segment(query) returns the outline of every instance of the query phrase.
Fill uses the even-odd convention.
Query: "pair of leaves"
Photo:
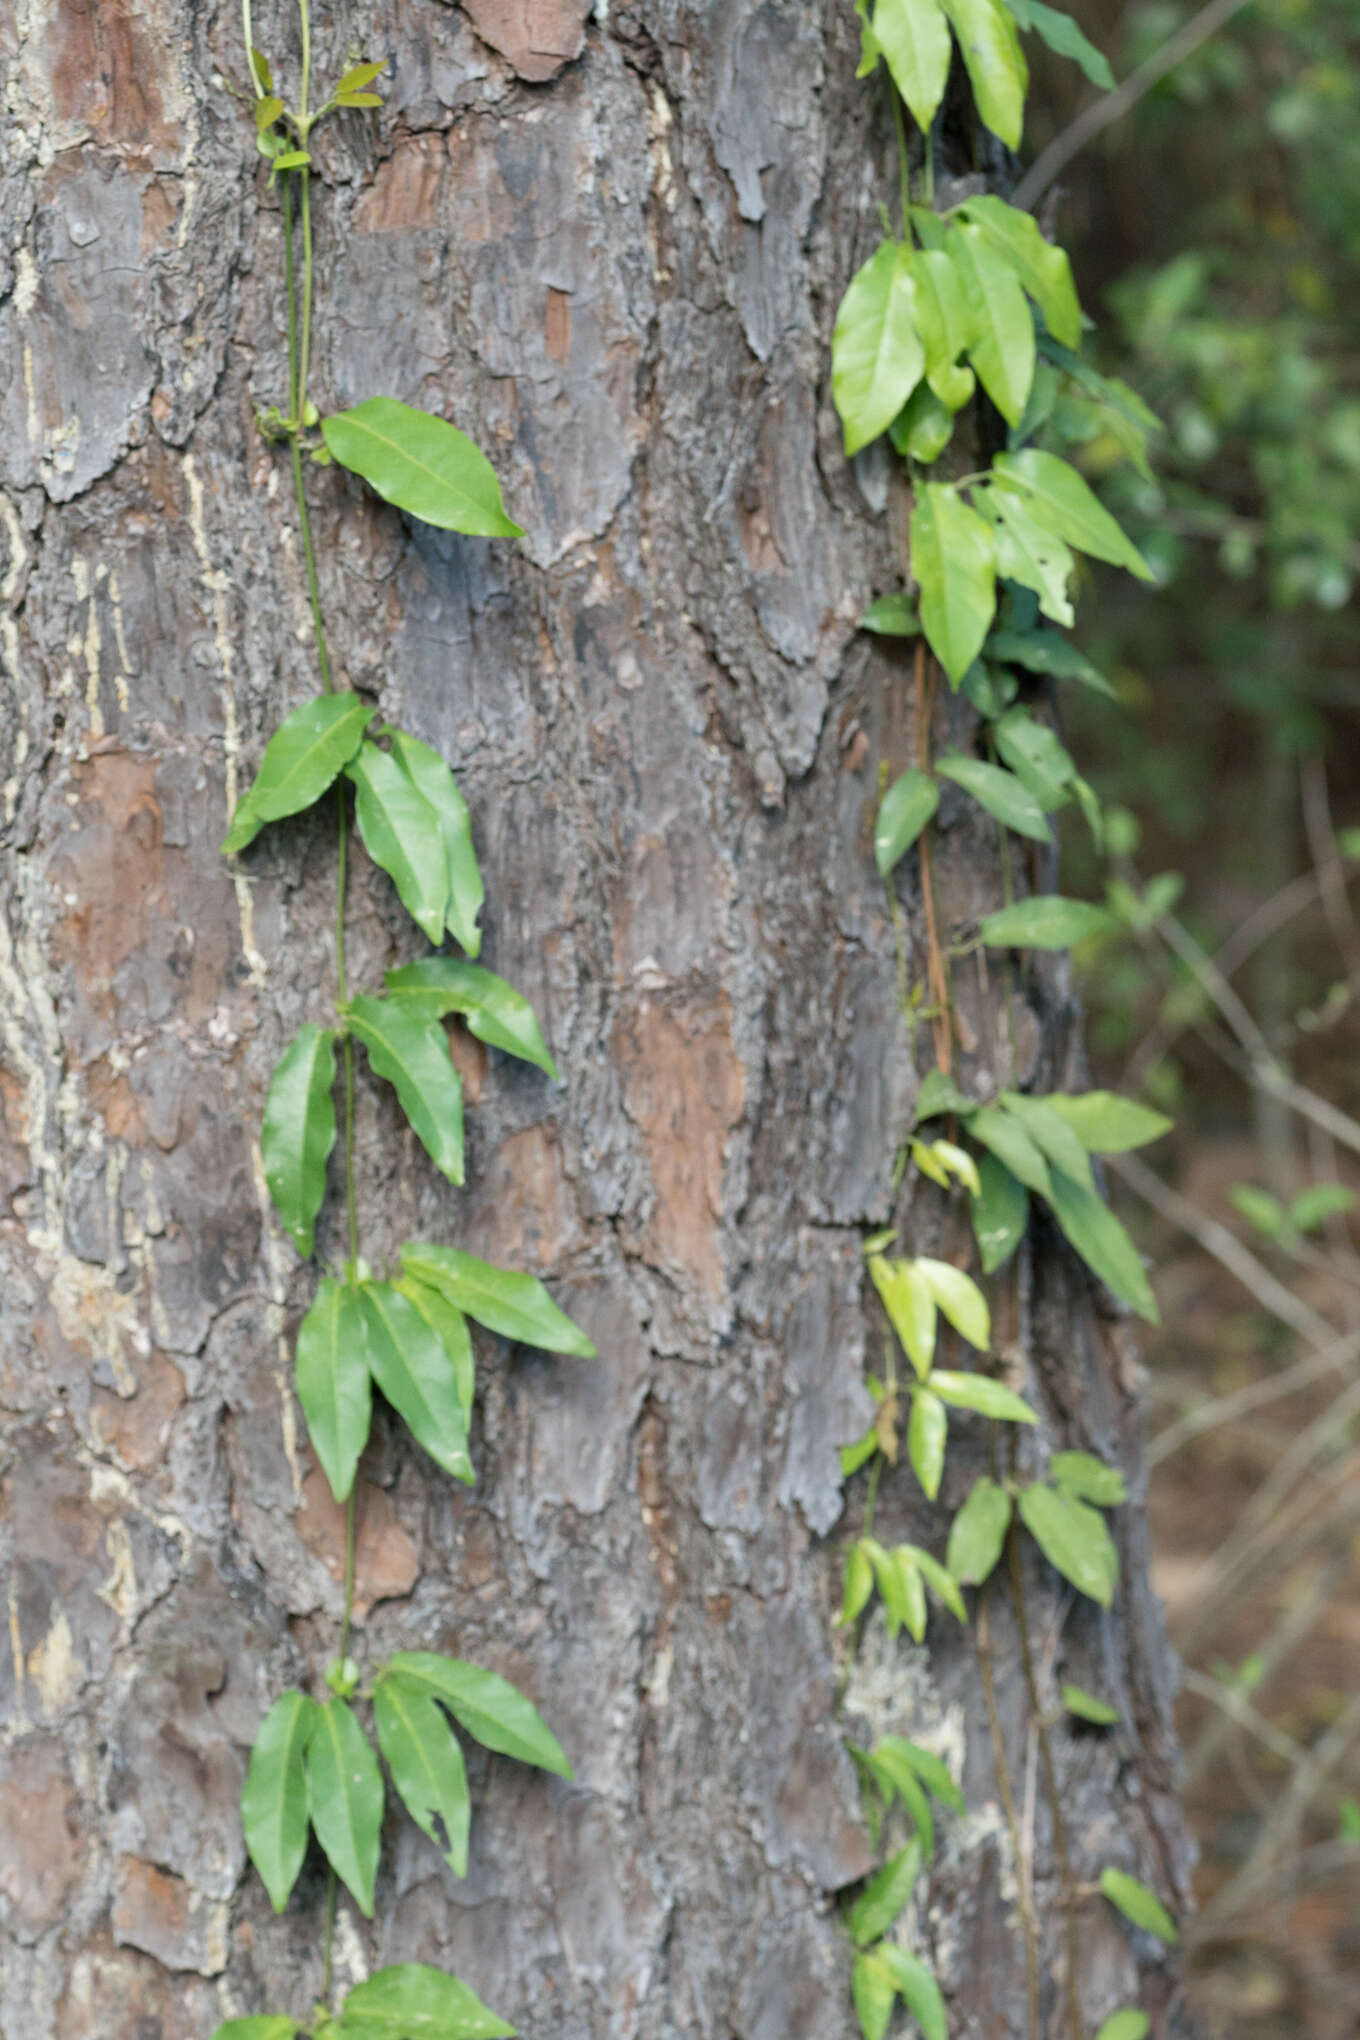
[[[379,1763],[348,1701],[335,1696],[323,1705],[295,1691],[276,1700],[256,1737],[241,1801],[246,1846],[278,1913],[285,1908],[304,1858],[309,1824],[328,1859],[366,1916],[371,1918],[385,1794]],[[443,1708],[484,1747],[569,1778],[570,1763],[532,1704],[508,1681],[485,1669],[429,1652],[397,1652],[380,1674],[373,1694],[379,1741],[402,1798],[423,1830],[438,1842],[457,1875],[465,1874],[468,1818],[465,1770],[461,1749],[438,1710]]]
[[[875,1585],[883,1603],[890,1637],[904,1627],[917,1644],[924,1640],[928,1617],[927,1591],[962,1623],[966,1621],[966,1611],[956,1583],[945,1566],[918,1546],[903,1544],[890,1551],[870,1537],[860,1537],[847,1555],[842,1608],[838,1619],[841,1625],[857,1619],[867,1605]]]
[[[928,131],[943,98],[951,59],[950,26],[957,35],[981,120],[1011,148],[1019,148],[1029,73],[1010,12],[996,0],[878,0],[866,31],[863,76],[873,54],[881,54],[918,127]]]
[[[454,1345],[446,1344],[446,1327],[404,1290],[386,1282],[327,1279],[320,1282],[317,1295],[298,1332],[295,1377],[313,1445],[338,1502],[348,1498],[370,1426],[372,1383],[376,1384],[426,1452],[451,1476],[470,1483],[474,1477],[468,1446],[470,1350],[465,1324],[447,1327]]]
[[[446,763],[432,748],[404,732],[392,730],[392,753],[366,740],[345,768],[356,789],[356,816],[367,853],[391,876],[404,906],[433,945],[442,942],[446,929],[474,956],[481,945],[476,919],[483,900],[483,886],[472,843],[467,806]]]
[[[1118,1557],[1104,1520],[1091,1502],[1104,1495],[1099,1506],[1112,1506],[1126,1497],[1121,1475],[1087,1454],[1057,1454],[1052,1466],[1053,1484],[1036,1483],[1021,1490],[1013,1503],[1011,1493],[989,1477],[978,1479],[951,1526],[946,1555],[947,1569],[960,1585],[981,1586],[1000,1560],[1016,1506],[1026,1527],[1054,1567],[1082,1592],[1108,1608],[1118,1579]]]
[[[899,1996],[926,2040],[947,2040],[947,2021],[943,1997],[932,1974],[920,1957],[884,1941],[871,1950],[857,1955],[852,1973],[852,1995],[864,2040],[884,2040]]]
[[[990,1339],[990,1318],[984,1297],[968,1276],[951,1264],[928,1258],[892,1259],[877,1251],[867,1255],[870,1276],[918,1378],[923,1382],[932,1376],[938,1317],[941,1311],[962,1337],[979,1350],[985,1352]]]
[[[403,1963],[382,1969],[349,1991],[338,2018],[324,2026],[327,2040],[512,2040],[516,2030],[488,2009],[464,1982],[427,1965]],[[290,2016],[264,2016],[229,2020],[216,2029],[212,2040],[295,2040],[304,2029]]]
[[[409,1243],[400,1250],[406,1276],[441,1295],[456,1310],[511,1341],[591,1360],[597,1351],[588,1336],[555,1305],[541,1281],[526,1273],[502,1268],[455,1249],[435,1244]]]
[[[933,1855],[935,1839],[931,1798],[962,1816],[966,1810],[963,1796],[942,1759],[904,1737],[887,1736],[880,1739],[871,1752],[848,1745],[849,1752],[863,1778],[874,1787],[878,1795],[880,1813],[886,1813],[899,1798],[912,1818],[926,1859]]]

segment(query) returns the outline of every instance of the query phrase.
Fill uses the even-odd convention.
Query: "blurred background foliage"
[[[1126,1218],[1156,1262],[1165,1328],[1146,1343],[1151,1417],[1151,1508],[1172,1632],[1187,1665],[1182,1717],[1191,1810],[1202,1852],[1191,1962],[1204,2033],[1353,2040],[1360,2031],[1360,1260],[1354,1214],[1360,1179],[1360,934],[1352,904],[1360,867],[1360,620],[1360,5],[1357,0],[1252,0],[1080,152],[1037,207],[1073,253],[1100,367],[1127,380],[1163,422],[1141,459],[1138,429],[1078,397],[1054,422],[1158,570],[1160,595],[1100,572],[1079,611],[1083,647],[1115,686],[1118,706],[1076,689],[1062,701],[1068,743],[1112,812],[1103,858],[1078,829],[1067,832],[1064,890],[1106,891],[1123,926],[1082,953],[1097,1079],[1174,1111],[1179,1125],[1148,1166],[1129,1158],[1113,1188]],[[1075,0],[1072,10],[1122,80],[1206,10],[1186,0]],[[1044,61],[1028,141],[1039,151],[1098,96],[1070,64]]]

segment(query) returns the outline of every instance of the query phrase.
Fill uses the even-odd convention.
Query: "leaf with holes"
[[[444,1471],[470,1485],[474,1476],[468,1449],[467,1427],[454,1371],[439,1336],[414,1304],[391,1284],[365,1281],[358,1290],[369,1370],[383,1395],[403,1419],[417,1441]]]
[[[392,878],[404,906],[429,940],[437,945],[443,939],[450,888],[448,858],[439,816],[415,783],[392,757],[367,741],[345,770],[357,790],[356,812],[361,838],[370,857]]]
[[[978,1480],[951,1525],[946,1556],[948,1570],[961,1585],[980,1585],[989,1577],[1000,1557],[1012,1516],[1012,1503],[1009,1494],[988,1476]]]
[[[534,1706],[515,1686],[494,1672],[434,1652],[395,1652],[388,1669],[427,1692],[448,1710],[470,1735],[485,1747],[570,1779],[572,1771],[566,1756]]]
[[[1138,1879],[1116,1868],[1107,1866],[1101,1873],[1099,1883],[1100,1891],[1131,1923],[1171,1946],[1179,1941],[1179,1933],[1167,1909],[1151,1890]]]
[[[459,1310],[496,1333],[520,1343],[588,1359],[594,1358],[597,1350],[584,1332],[554,1304],[543,1284],[534,1276],[492,1265],[461,1251],[435,1244],[411,1242],[400,1249],[405,1272],[438,1291]]]
[[[515,2029],[488,2009],[460,1979],[422,1964],[399,1964],[381,1970],[348,1992],[333,2040],[513,2040]]]
[[[528,1001],[505,980],[481,966],[452,956],[428,957],[386,973],[388,994],[410,1004],[422,1003],[433,1016],[460,1015],[477,1039],[535,1065],[557,1080],[558,1070],[543,1040],[535,1014]]]
[[[237,805],[221,852],[232,855],[248,845],[264,824],[308,809],[332,784],[359,749],[366,728],[376,711],[362,702],[356,693],[347,692],[316,697],[291,712],[269,741],[253,784]]]
[[[1126,569],[1143,581],[1154,578],[1150,568],[1110,514],[1105,510],[1081,475],[1058,455],[1028,447],[1019,453],[998,453],[992,466],[993,487],[1022,497],[1034,518],[1082,552]]]
[[[456,1186],[464,1183],[462,1082],[452,1062],[442,1023],[424,1013],[410,1011],[398,1000],[364,996],[352,1000],[344,1012],[347,1027],[364,1046],[375,1073],[393,1084],[405,1115],[440,1172]]]
[[[389,1672],[379,1676],[373,1695],[375,1724],[380,1747],[402,1801],[419,1827],[434,1841],[456,1876],[466,1876],[470,1805],[463,1752],[445,1716],[426,1689]]]
[[[1002,825],[1033,840],[1051,843],[1052,835],[1042,808],[1031,792],[1015,774],[983,761],[956,754],[950,754],[936,761],[937,774],[959,784]]]
[[[349,1890],[365,1917],[371,1918],[385,1793],[379,1764],[351,1708],[342,1700],[335,1698],[316,1708],[305,1752],[310,1822],[333,1869]]]
[[[284,1911],[305,1855],[308,1824],[307,1790],[304,1754],[317,1710],[316,1703],[299,1692],[282,1694],[269,1710],[255,1738],[241,1800],[244,1837],[250,1858],[266,1887],[276,1914]]]
[[[332,1094],[335,1072],[334,1033],[305,1023],[276,1067],[270,1083],[262,1127],[262,1157],[267,1188],[284,1226],[301,1256],[311,1256],[315,1221],[325,1194],[326,1164],[336,1138],[336,1117]]]
[[[523,531],[504,512],[499,483],[489,462],[472,441],[446,421],[387,397],[375,397],[322,420],[322,435],[332,458],[366,480],[384,500],[433,526],[470,535],[520,537]]]
[[[947,485],[925,482],[917,491],[910,524],[911,564],[920,588],[920,610],[925,636],[956,687],[979,652],[995,614],[995,568],[991,528]]]
[[[484,900],[484,887],[471,836],[471,823],[467,805],[445,761],[429,746],[397,728],[390,731],[393,758],[433,811],[444,845],[449,885],[446,912],[446,927],[471,958],[478,956],[482,934],[476,922]]]
[[[356,1286],[327,1277],[320,1282],[315,1300],[299,1328],[296,1352],[296,1386],[307,1421],[310,1440],[338,1503],[347,1500],[371,1423],[371,1387]]]
[[[845,452],[851,456],[887,429],[922,375],[926,355],[914,321],[911,252],[905,244],[887,239],[855,275],[842,299],[832,336],[832,394],[843,424]]]
[[[998,577],[1032,590],[1038,597],[1042,612],[1054,622],[1071,628],[1076,614],[1066,589],[1077,562],[1065,541],[1036,522],[1020,498],[988,487],[981,487],[974,491],[974,505],[993,527]],[[1001,633],[988,638],[986,648],[994,651]]]
[[[1019,1491],[1017,1501],[1020,1517],[1049,1562],[1080,1591],[1106,1608],[1111,1605],[1118,1577],[1118,1557],[1102,1516],[1095,1509],[1040,1482]]]
[[[994,740],[1005,764],[1021,778],[1048,813],[1060,807],[1069,799],[1076,771],[1072,758],[1053,731],[1035,718],[1030,710],[1018,704],[1009,708],[996,722],[993,729]]]

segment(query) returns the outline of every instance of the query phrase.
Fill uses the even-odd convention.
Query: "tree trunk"
[[[358,1656],[435,1646],[494,1666],[535,1695],[577,1765],[573,1784],[474,1759],[470,1875],[457,1884],[415,1828],[389,1812],[376,1924],[341,1900],[336,1974],[343,1985],[381,1960],[448,1966],[528,2034],[562,2040],[847,2040],[856,2031],[836,1895],[871,1864],[844,1739],[893,1728],[946,1755],[963,1777],[967,1817],[949,1822],[917,1917],[959,2036],[1025,2036],[1027,1964],[1020,1897],[1032,1887],[1044,2035],[1091,2030],[1114,2005],[1138,2001],[1177,2031],[1172,1974],[1151,1944],[1081,1892],[1107,1861],[1185,1900],[1187,1851],[1172,1793],[1171,1667],[1148,1577],[1141,1503],[1117,1517],[1124,1579],[1112,1615],[1072,1598],[1036,1559],[1023,1563],[1028,1630],[1043,1704],[1065,1677],[1109,1694],[1123,1711],[1114,1732],[1049,1730],[1075,1894],[1083,2027],[1066,2010],[1066,1934],[1051,1818],[1011,1599],[989,1590],[987,1636],[1009,1781],[1022,1829],[1015,1861],[972,1635],[934,1619],[926,1647],[885,1641],[871,1620],[853,1665],[833,1626],[846,1512],[835,1449],[865,1424],[882,1332],[865,1295],[862,1237],[895,1215],[894,1156],[910,1123],[916,1060],[899,1015],[894,935],[867,848],[881,769],[912,757],[912,666],[855,625],[870,593],[901,584],[888,468],[866,455],[852,471],[828,402],[828,340],[837,300],[892,190],[891,126],[855,73],[858,26],[847,0],[399,0],[371,23],[349,2],[320,10],[315,73],[328,83],[348,55],[390,56],[385,111],[329,123],[318,141],[316,393],[323,410],[384,391],[457,420],[491,453],[524,544],[452,538],[412,525],[333,467],[309,477],[338,677],[440,749],[465,787],[488,886],[484,959],[533,998],[566,1083],[458,1045],[471,1112],[468,1191],[454,1193],[428,1166],[389,1092],[361,1082],[359,1139],[365,1253],[376,1266],[405,1236],[436,1238],[539,1271],[600,1349],[595,1363],[483,1343],[476,1443],[478,1485],[458,1489],[381,1421],[364,1465],[358,1556]],[[0,2025],[11,2040],[203,2040],[230,2013],[306,2008],[318,1984],[323,1873],[314,1859],[277,1920],[245,1859],[237,1808],[246,1752],[268,1702],[316,1680],[336,1646],[341,1520],[309,1449],[290,1386],[291,1338],[315,1284],[269,1215],[257,1143],[265,1085],[284,1041],[332,1001],[333,828],[325,813],[269,829],[236,868],[217,854],[232,795],[249,781],[265,733],[316,686],[284,455],[265,445],[252,411],[285,399],[278,199],[254,153],[234,8],[185,0],[26,0],[0,32],[10,86],[0,618],[9,691],[3,725],[3,1502],[10,1651],[0,1657],[0,1890],[8,1937]],[[1137,1363],[1122,1329],[1056,1236],[1040,1228],[1012,1277],[1000,1327],[1044,1416],[1032,1455],[1062,1442],[1097,1450],[1137,1475]],[[1081,1059],[1066,965],[1045,962],[1010,989],[970,960],[957,969],[969,1084],[1069,1080]],[[936,873],[946,938],[1001,898],[992,826],[946,800]],[[353,983],[421,948],[383,876],[362,861],[350,896]],[[944,1511],[926,1506],[905,1466],[884,1481],[884,1532],[943,1548]],[[933,1254],[964,1245],[948,1206],[929,1186],[902,1198],[906,1238]],[[984,1468],[986,1426],[961,1424],[942,1505]],[[256,33],[279,73],[296,68],[292,14],[257,8]],[[925,975],[921,902],[906,879],[907,968]],[[970,741],[961,699],[940,699],[936,739]],[[345,1251],[333,1215],[322,1224],[322,1259]]]

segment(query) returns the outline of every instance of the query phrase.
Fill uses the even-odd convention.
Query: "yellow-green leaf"
[[[926,355],[914,321],[910,250],[903,243],[884,241],[850,281],[838,311],[832,338],[832,384],[834,401],[842,420],[846,453],[851,456],[887,429],[922,375]]]
[[[1018,149],[1022,139],[1025,98],[1028,88],[1028,69],[1011,14],[998,0],[942,0],[955,30],[969,75],[979,115],[985,125],[1011,149]]]

